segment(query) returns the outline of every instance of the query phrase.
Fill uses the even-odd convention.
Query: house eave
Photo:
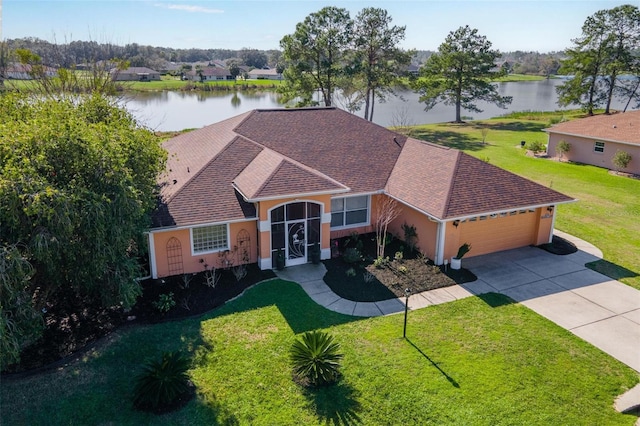
[[[632,146],[640,146],[640,141],[636,142],[623,141],[604,137],[599,137],[592,135],[583,134],[568,132],[557,131],[550,128],[542,130],[550,135],[551,133],[565,136],[577,137],[578,138],[590,139],[594,141],[600,141],[604,142],[615,143]]]
[[[347,193],[352,190],[349,188],[338,189],[321,191],[303,192],[299,193],[283,194],[273,196],[261,197],[249,197],[245,194],[237,187],[235,183],[232,183],[232,185],[237,192],[241,195],[246,202],[255,203],[263,201],[269,201],[283,199],[296,198],[300,198],[312,196],[330,195]]]
[[[227,220],[207,222],[196,222],[188,224],[150,228],[146,233],[153,233],[171,231],[189,229],[194,227],[209,226],[234,223],[249,222],[257,221],[260,218],[256,217],[251,218],[233,219]]]
[[[534,209],[551,206],[555,206],[565,204],[573,203],[578,201],[578,198],[569,200],[554,202],[538,204],[531,205],[527,205],[492,211],[480,212],[464,215],[448,217],[442,221],[449,222],[457,220],[462,220],[480,216],[495,214],[507,213],[515,210]]]

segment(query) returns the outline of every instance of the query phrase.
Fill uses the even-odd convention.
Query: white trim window
[[[331,229],[339,229],[359,226],[368,225],[370,216],[369,212],[370,204],[370,195],[334,198],[331,199]]]
[[[600,141],[596,141],[594,145],[594,152],[599,153],[604,153],[605,145],[605,143]]]
[[[219,225],[214,225],[191,228],[192,254],[203,254],[227,250],[229,246],[228,241],[228,224],[221,224]]]

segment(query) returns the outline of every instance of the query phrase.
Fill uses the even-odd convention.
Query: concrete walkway
[[[502,293],[571,332],[639,372],[640,368],[640,291],[587,268],[585,264],[602,258],[602,252],[593,245],[563,232],[555,230],[555,234],[574,243],[580,249],[576,253],[564,256],[552,254],[534,247],[528,247],[464,259],[463,266],[473,272],[479,279],[473,282],[411,295],[409,299],[409,309],[416,309],[490,292]],[[393,314],[404,310],[404,298],[375,302],[357,302],[344,299],[334,293],[322,280],[326,270],[324,265],[307,264],[277,272],[280,278],[299,283],[314,301],[328,309],[344,314],[366,317]],[[620,412],[640,405],[640,384],[619,399],[616,405]]]

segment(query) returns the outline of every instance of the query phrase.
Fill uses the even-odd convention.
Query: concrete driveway
[[[464,259],[463,266],[475,273],[479,280],[462,286],[473,294],[492,292],[503,293],[578,336],[634,369],[640,373],[640,291],[586,268],[585,263],[602,258],[601,252],[592,245],[569,235],[555,231],[557,235],[575,243],[580,251],[570,255],[555,255],[534,247],[529,247]]]

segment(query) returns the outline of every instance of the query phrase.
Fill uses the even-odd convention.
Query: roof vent
[[[612,126],[614,129],[618,127],[615,125]]]
[[[177,185],[177,181],[175,178],[173,181],[174,186],[176,183]]]

